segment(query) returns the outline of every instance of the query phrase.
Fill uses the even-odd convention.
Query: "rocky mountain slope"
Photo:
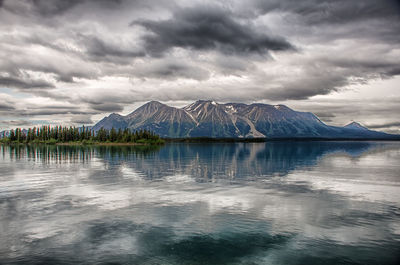
[[[258,103],[249,105],[240,103],[233,103],[221,104],[211,101],[199,100],[183,108],[176,108],[154,101],[148,102],[128,115],[124,116],[112,114],[98,122],[92,129],[96,131],[102,127],[106,129],[117,128],[129,128],[133,130],[147,129],[153,131],[161,136],[174,138],[183,137],[205,137],[228,138],[251,138],[255,137],[278,138],[291,138],[295,137],[302,138],[388,138],[394,136],[381,132],[373,131],[354,122],[343,127],[330,126],[322,122],[313,113],[295,111],[283,105],[271,105]]]

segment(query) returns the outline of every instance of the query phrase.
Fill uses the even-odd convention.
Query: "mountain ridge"
[[[145,129],[150,130],[165,138],[205,137],[216,138],[361,138],[389,138],[398,136],[371,130],[358,123],[353,122],[342,127],[328,125],[323,122],[313,113],[296,111],[282,104],[274,105],[259,103],[248,104],[240,103],[225,103],[221,104],[210,100],[199,100],[181,108],[172,107],[157,101],[150,101],[125,116],[113,113],[103,119],[93,126],[93,130],[97,132],[100,128],[109,129],[113,128],[120,129],[129,128],[133,130]]]

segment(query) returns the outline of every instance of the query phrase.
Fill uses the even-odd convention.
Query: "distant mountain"
[[[354,122],[354,121],[344,126],[344,128],[352,129],[357,130],[364,131],[368,131],[370,130],[366,127],[357,122]]]
[[[125,117],[129,127],[134,130],[146,129],[154,132],[164,137],[178,137],[189,136],[191,131],[196,127],[197,123],[195,119],[187,112],[183,109],[180,109],[168,106],[159,102],[152,101],[144,105]]]
[[[358,137],[365,137],[372,138],[376,137],[378,138],[382,136],[382,132],[379,132],[371,130],[357,122],[352,122],[343,127],[344,128],[348,131],[350,131],[355,135]],[[386,136],[392,136],[394,135],[386,134]]]
[[[156,101],[152,101],[145,104],[126,116],[122,116],[118,114],[112,114],[98,122],[92,129],[96,131],[101,128],[110,129],[129,128],[133,130],[148,129],[164,137],[176,138],[183,137],[204,137],[227,138],[252,138],[257,137],[278,138],[389,138],[397,136],[370,130],[355,121],[343,127],[330,126],[324,123],[312,113],[295,111],[284,105],[271,105],[258,103],[249,105],[240,103],[234,103],[220,104],[213,101],[199,100],[183,108],[175,108]]]
[[[97,131],[102,128],[106,129],[110,129],[114,127],[116,129],[123,129],[128,127],[128,124],[125,117],[115,113],[113,113],[108,116],[99,121],[99,122],[92,127],[92,130]]]

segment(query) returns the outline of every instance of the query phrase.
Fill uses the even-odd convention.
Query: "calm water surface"
[[[270,143],[204,144],[168,144],[159,148],[113,147],[19,146],[0,146],[0,264],[400,264],[400,142],[274,142]]]

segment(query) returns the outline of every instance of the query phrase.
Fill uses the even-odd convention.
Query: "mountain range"
[[[175,108],[156,101],[152,101],[145,104],[126,116],[113,113],[99,121],[92,129],[97,132],[100,128],[108,129],[112,128],[138,130],[143,129],[150,130],[165,138],[203,137],[222,138],[336,138],[378,139],[399,138],[399,136],[371,130],[358,123],[353,122],[343,127],[331,126],[324,123],[314,113],[296,111],[284,105],[273,105],[257,103],[253,104],[233,103],[221,104],[207,100],[199,100],[182,108]]]

